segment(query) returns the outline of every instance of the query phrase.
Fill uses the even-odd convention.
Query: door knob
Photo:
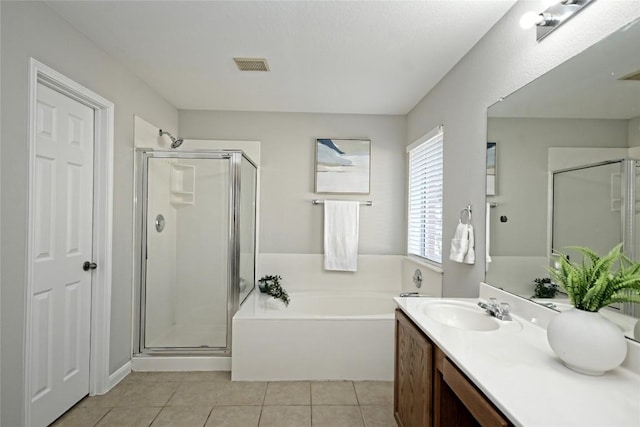
[[[83,270],[86,271],[90,270],[94,270],[97,268],[97,264],[93,262],[85,261],[83,264]]]

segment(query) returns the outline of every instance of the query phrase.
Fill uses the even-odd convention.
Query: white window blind
[[[407,246],[408,254],[418,256],[439,264],[442,264],[442,210],[443,188],[443,129],[439,127],[420,140],[408,147],[409,160],[408,193],[408,221]]]

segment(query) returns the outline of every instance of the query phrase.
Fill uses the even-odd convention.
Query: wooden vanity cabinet
[[[396,309],[395,377],[394,382],[394,415],[399,427],[464,427],[469,426],[504,427],[512,425],[507,419],[446,356],[401,310]]]
[[[395,348],[394,401],[394,416],[399,427],[433,426],[433,387],[434,345],[413,323],[401,310],[396,309],[395,334],[396,339]]]

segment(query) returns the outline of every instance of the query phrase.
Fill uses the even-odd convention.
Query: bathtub
[[[250,381],[315,380],[380,380],[389,381],[393,379],[394,337],[394,298],[399,292],[331,291],[289,292],[291,302],[287,308],[282,302],[253,291],[233,318],[232,347],[232,380]]]

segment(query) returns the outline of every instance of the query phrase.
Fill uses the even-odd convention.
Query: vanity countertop
[[[548,345],[545,329],[516,315],[514,319],[521,324],[522,328],[507,327],[494,331],[469,331],[450,327],[433,320],[422,312],[421,304],[436,298],[394,298],[397,305],[475,384],[515,425],[559,427],[570,426],[597,426],[606,427],[623,426],[640,427],[640,375],[622,367],[610,371],[601,376],[590,376],[574,372],[563,365]],[[476,303],[479,299],[469,298],[455,298],[455,300]]]

